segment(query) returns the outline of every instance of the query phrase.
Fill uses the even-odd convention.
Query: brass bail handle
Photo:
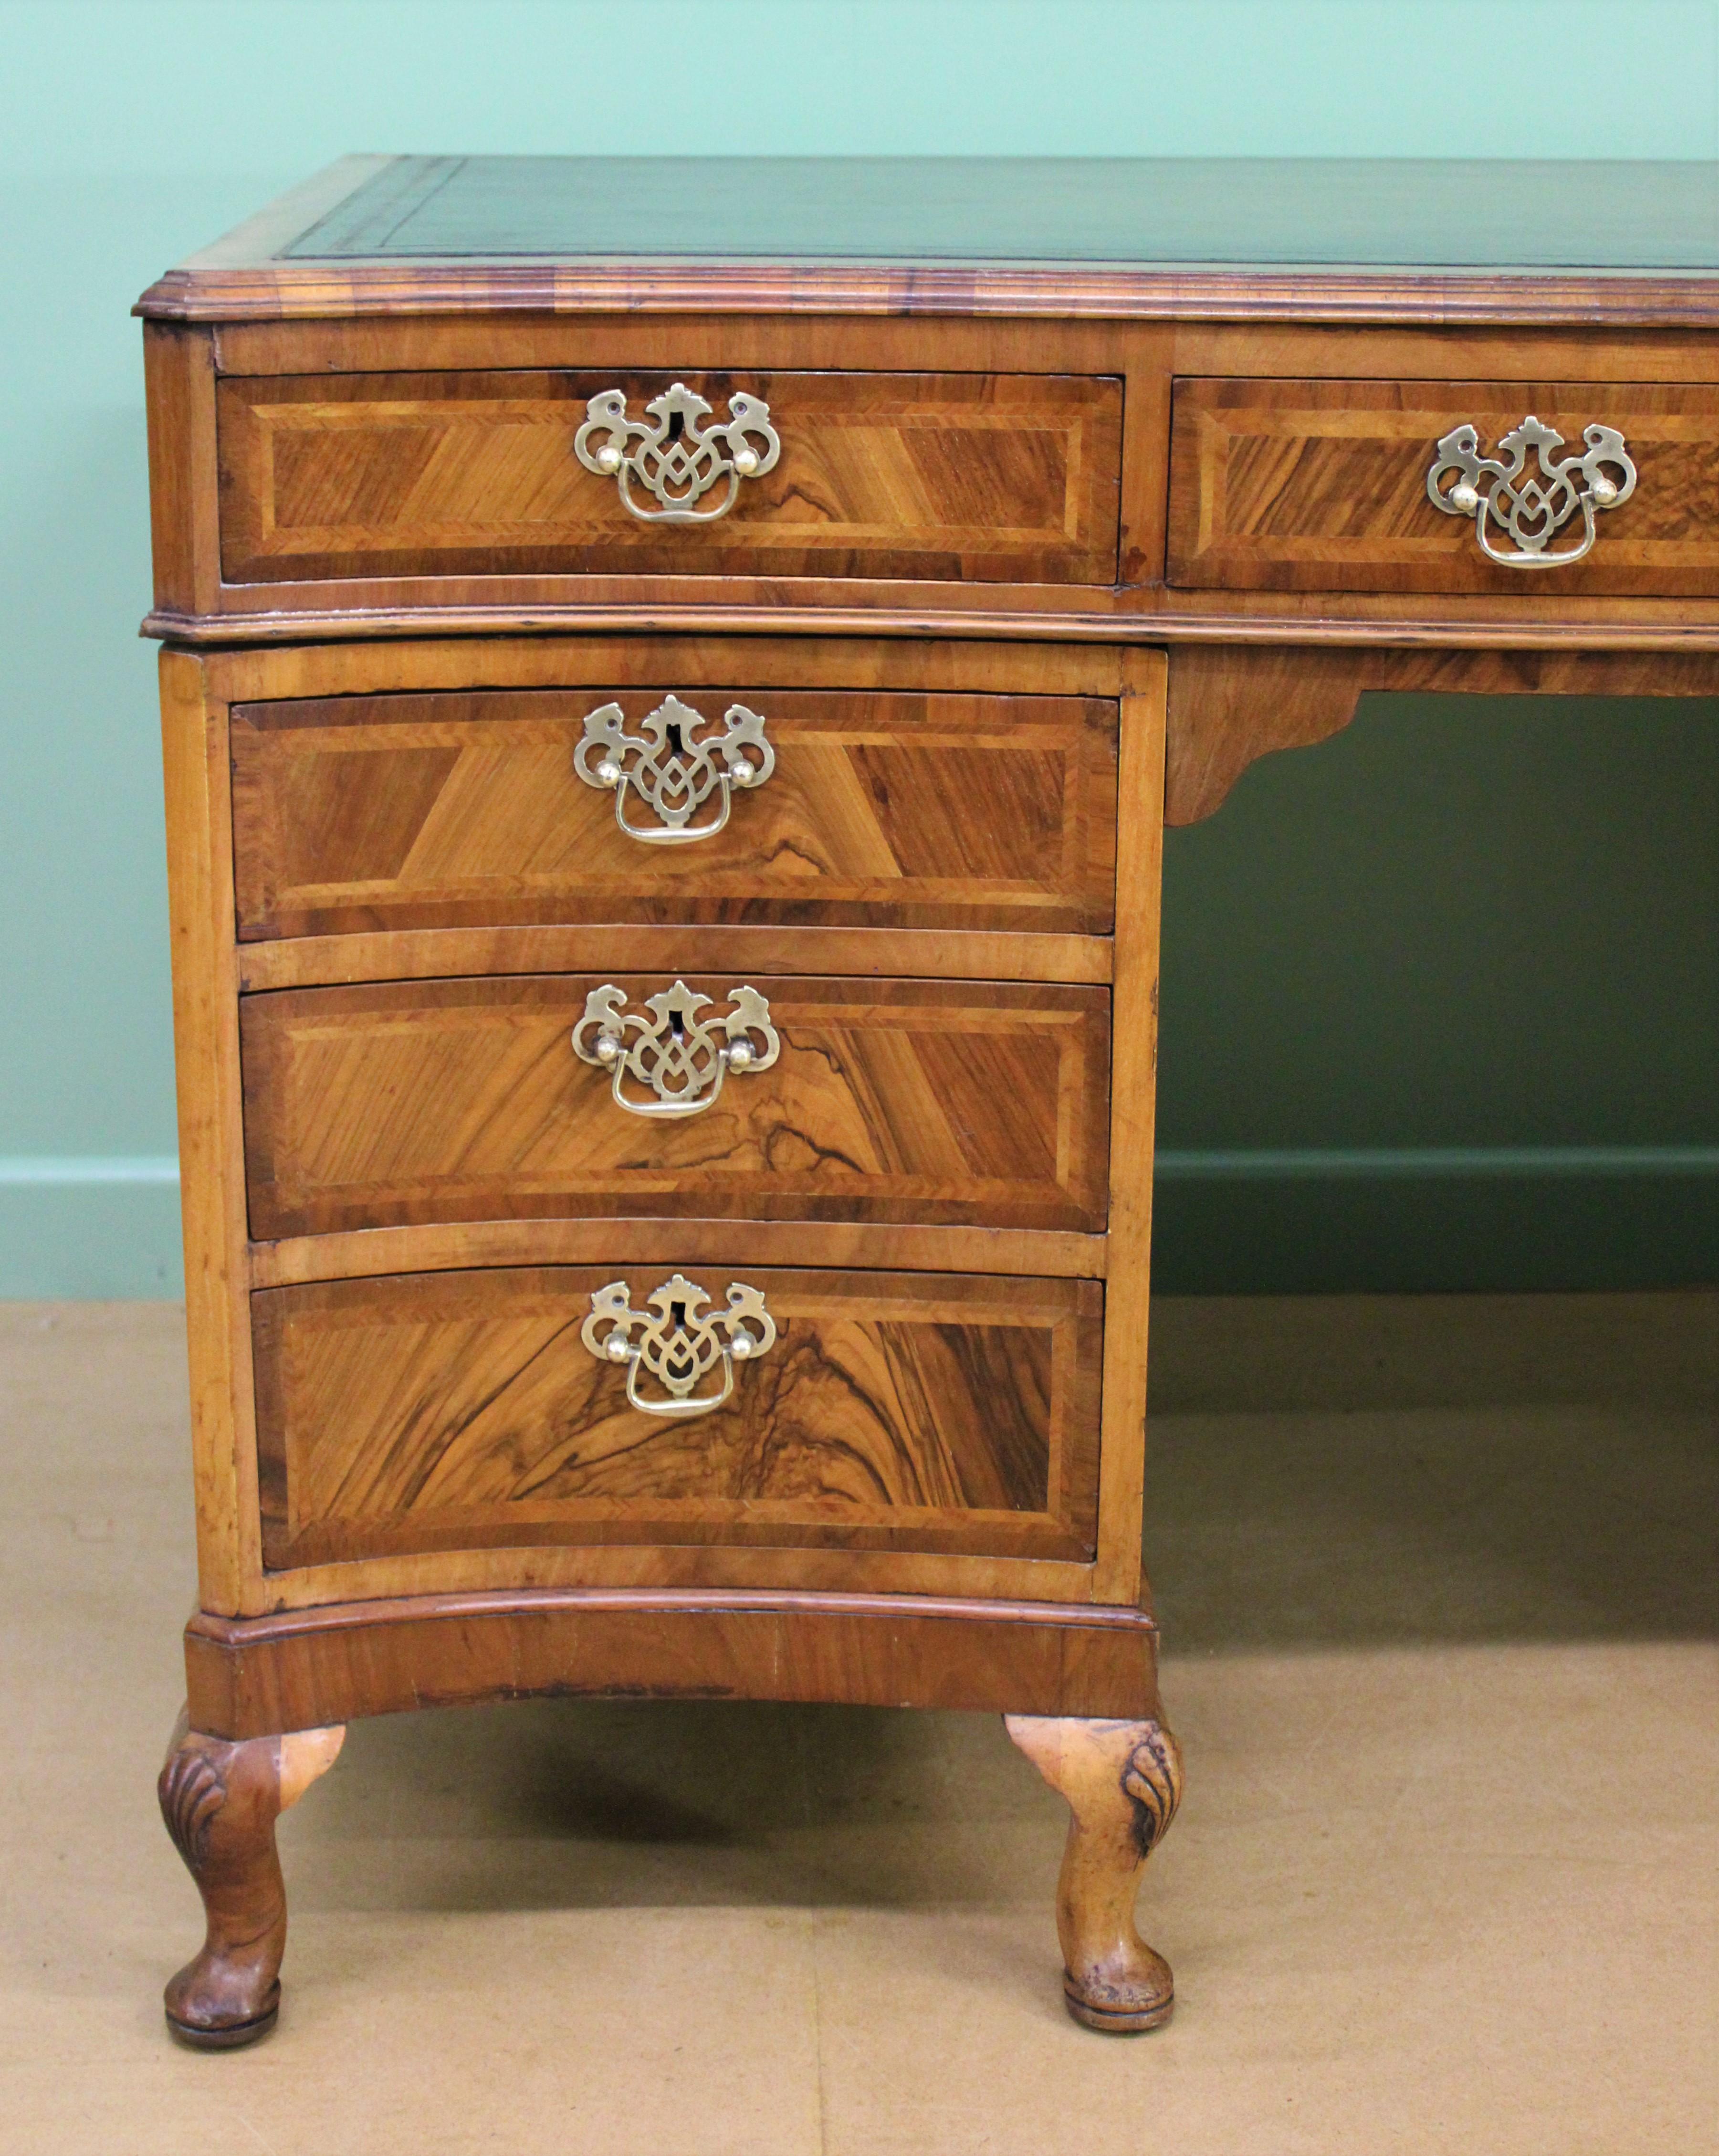
[[[1480,454],[1478,429],[1467,422],[1441,438],[1425,484],[1432,505],[1449,515],[1474,518],[1477,542],[1488,559],[1506,568],[1534,570],[1573,565],[1592,552],[1597,536],[1597,513],[1619,507],[1634,494],[1639,475],[1619,431],[1596,423],[1584,429],[1585,451],[1557,460],[1551,453],[1564,445],[1564,437],[1530,414],[1499,439],[1497,457]],[[1579,513],[1583,535],[1578,544],[1558,551],[1550,542]],[[1496,544],[1488,533],[1495,527],[1509,543]],[[1532,452],[1536,470],[1527,470]]]
[[[610,1071],[612,1098],[625,1112],[649,1118],[680,1120],[706,1111],[719,1099],[726,1074],[760,1072],[775,1065],[780,1052],[780,1038],[772,1023],[768,999],[748,984],[730,989],[725,1009],[712,1012],[716,999],[679,981],[644,999],[643,1010],[629,1010],[626,991],[608,983],[588,993],[584,1012],[571,1036],[573,1050],[582,1062]],[[654,1096],[648,1101],[630,1097],[625,1089],[628,1081]]]
[[[729,419],[707,426],[714,413],[711,403],[682,382],[675,382],[646,403],[644,421],[628,418],[626,392],[612,388],[588,400],[587,417],[573,439],[575,455],[588,471],[615,480],[624,508],[639,521],[680,525],[711,523],[731,509],[742,481],[762,476],[777,464],[781,445],[765,399],[738,390],[728,398]],[[726,490],[714,506],[700,510],[696,505],[721,483]]]
[[[766,737],[766,718],[738,702],[728,707],[720,721],[710,721],[676,696],[669,696],[630,732],[620,704],[610,701],[587,715],[574,761],[577,774],[589,787],[614,791],[616,824],[629,839],[648,844],[678,846],[713,838],[727,827],[733,790],[762,788],[775,769],[775,752]],[[653,824],[629,821],[625,809],[629,793],[655,820]],[[697,820],[714,798],[715,810]]]
[[[742,1282],[730,1283],[722,1308],[711,1310],[710,1292],[678,1273],[648,1294],[644,1311],[634,1311],[627,1282],[611,1282],[591,1294],[591,1312],[582,1327],[582,1341],[593,1357],[627,1367],[626,1395],[629,1405],[643,1414],[684,1419],[717,1411],[733,1396],[736,1363],[763,1356],[774,1346],[777,1330],[761,1291]],[[721,1365],[720,1390],[701,1393],[696,1389]],[[658,1388],[657,1397],[647,1397],[640,1389],[642,1378]]]

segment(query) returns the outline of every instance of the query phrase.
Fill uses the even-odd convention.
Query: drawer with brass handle
[[[1188,589],[1520,593],[1523,571],[1532,571],[1541,597],[1719,595],[1719,384],[1187,378],[1174,385],[1168,582]]]
[[[1022,373],[609,372],[503,370],[225,377],[217,386],[223,578],[229,584],[293,583],[292,607],[339,608],[341,580],[616,572],[1110,585],[1118,571],[1122,384],[1117,377]]]
[[[741,1543],[1077,1558],[1090,1554],[1096,1520],[1103,1289],[1086,1280],[700,1267],[643,1269],[620,1255],[610,1267],[538,1266],[384,1276],[266,1290],[252,1296],[265,1561],[276,1568],[381,1555],[560,1543]]]
[[[615,920],[1107,932],[1114,921],[1118,704],[1101,697],[754,685],[717,675],[709,687],[485,690],[295,699],[237,705],[231,718],[235,892],[242,940],[387,929]]]
[[[994,982],[554,974],[389,982],[248,995],[240,1011],[251,1235],[259,1241],[372,1227],[506,1219],[641,1216],[963,1224],[1101,1232],[1107,1214],[1110,999],[1101,988]],[[736,1083],[716,1087],[742,1049]]]

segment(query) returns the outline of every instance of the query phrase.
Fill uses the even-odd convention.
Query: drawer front
[[[1120,379],[1055,375],[833,373],[681,374],[513,371],[225,378],[217,388],[223,575],[231,583],[485,574],[609,572],[1110,583],[1116,578],[1122,393]],[[736,394],[765,403],[780,449],[768,469],[730,484],[717,482],[685,513],[707,521],[668,522],[642,485],[624,496],[618,476],[587,467],[575,449],[591,398],[618,391],[633,421],[678,379],[726,420]]]
[[[1106,1224],[1109,994],[1094,988],[928,981],[690,977],[686,987],[713,999],[699,1025],[734,1009],[736,986],[762,994],[780,1045],[767,1067],[729,1070],[700,1111],[680,1121],[638,1114],[616,1103],[614,1088],[649,1108],[659,1098],[646,1081],[580,1059],[572,1043],[593,990],[612,987],[625,999],[618,1035],[645,1057],[671,1052],[674,1013],[654,1020],[648,999],[675,987],[675,977],[590,974],[406,982],[280,992],[245,998],[241,1015],[249,1214],[255,1240],[382,1226],[501,1218],[657,1216],[958,1224],[1098,1231]],[[582,1035],[592,1055],[600,1024]]]
[[[1117,705],[1091,698],[752,689],[743,683],[706,690],[603,688],[356,696],[238,706],[232,714],[235,871],[240,936],[246,939],[379,929],[614,920],[1110,932],[1114,918]],[[747,732],[734,711],[757,716],[771,763],[762,783],[732,786],[722,746]],[[621,737],[625,788],[595,785],[593,740]],[[674,757],[690,770],[691,787],[675,793]],[[739,752],[762,768],[761,747],[747,742]]]
[[[1521,382],[1403,382],[1184,379],[1175,385],[1168,581],[1190,589],[1508,593],[1537,603],[1562,595],[1711,596],[1719,593],[1719,386]],[[1520,485],[1557,492],[1546,470],[1584,455],[1588,427],[1606,426],[1621,435],[1637,478],[1627,497],[1593,514],[1592,547],[1578,561],[1529,567],[1522,553],[1568,554],[1583,543],[1585,518],[1570,495],[1560,497],[1565,519],[1554,532],[1531,522],[1527,548],[1489,512],[1486,542],[1512,559],[1496,562],[1483,550],[1475,516],[1444,513],[1429,500],[1427,484],[1444,439],[1471,424],[1479,455],[1510,466],[1516,454],[1499,445],[1531,415],[1564,439],[1544,452],[1525,443]],[[1440,490],[1461,481],[1453,471]]]
[[[677,1285],[671,1268],[630,1268],[623,1257],[612,1268],[541,1268],[387,1277],[262,1291],[253,1297],[264,1562],[273,1569],[376,1555],[585,1542],[747,1543],[1070,1558],[1090,1557],[1096,1539],[1102,1289],[1091,1281],[688,1267]],[[650,1412],[671,1396],[652,1372],[675,1327],[709,1364],[683,1397],[722,1403],[680,1417]],[[744,1361],[708,1353],[711,1314],[726,1312],[734,1291],[746,1301],[749,1337],[771,1344]],[[593,1297],[612,1310],[623,1286],[636,1362],[612,1361]]]

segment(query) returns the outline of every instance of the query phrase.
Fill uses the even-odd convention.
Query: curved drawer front
[[[643,1271],[619,1259],[613,1268],[532,1268],[359,1280],[264,1291],[253,1297],[265,1563],[274,1569],[375,1555],[578,1542],[752,1543],[1085,1558],[1096,1537],[1102,1291],[1095,1281],[752,1270],[738,1276],[770,1310],[775,1336],[768,1350],[743,1365],[725,1404],[689,1419],[651,1417],[628,1404],[626,1373],[585,1344],[593,1300],[623,1288],[640,1311],[663,1285],[663,1268]],[[694,1266],[682,1284],[723,1305],[737,1276]]]
[[[246,939],[379,929],[610,920],[992,928],[1107,933],[1114,921],[1117,705],[1090,698],[754,689],[744,683],[701,689],[584,689],[352,696],[237,706],[232,715],[235,869],[240,936]],[[679,747],[706,791],[687,826],[706,834],[665,845],[664,814],[630,782],[622,800],[580,769],[588,724],[643,746],[654,717],[670,755]],[[772,762],[763,783],[726,786],[726,714],[755,715]]]
[[[733,1074],[706,1110],[683,1121],[649,1121],[616,1105],[609,1073],[580,1058],[571,1042],[593,990],[611,986],[639,1013],[676,977],[592,974],[397,983],[281,992],[246,998],[241,1016],[250,1227],[257,1240],[375,1226],[502,1218],[661,1216],[962,1224],[1099,1231],[1106,1224],[1109,995],[1100,988],[998,983],[690,976],[685,985],[722,1011],[742,984],[766,997],[780,1048],[768,1066]]]
[[[1719,595],[1719,386],[1596,382],[1188,379],[1175,385],[1168,582],[1188,589],[1506,593],[1536,605],[1561,597]],[[1517,472],[1526,499],[1526,547],[1496,516],[1476,517],[1439,512],[1428,486],[1446,438],[1472,428],[1475,454]],[[1579,501],[1589,482],[1576,468],[1599,428],[1620,438],[1636,475],[1625,496],[1610,503],[1602,492],[1588,549],[1570,561],[1587,536]],[[1506,447],[1527,419],[1562,439],[1541,449],[1537,430]],[[1628,480],[1623,467],[1607,465],[1609,483]],[[1482,491],[1491,492],[1498,474],[1482,475]],[[1547,531],[1545,502],[1558,528]],[[1570,466],[1568,492],[1556,475]],[[1453,468],[1440,490],[1460,480]]]
[[[227,377],[217,390],[223,576],[229,583],[605,572],[1111,584],[1116,576],[1122,394],[1119,379],[1048,374],[577,372],[526,371]],[[655,502],[582,460],[577,443],[592,400],[616,391],[633,420],[677,381],[726,418],[736,396],[766,404],[780,447],[772,461],[736,485],[730,506],[706,522],[651,521]],[[729,495],[726,480],[687,513],[704,516]]]

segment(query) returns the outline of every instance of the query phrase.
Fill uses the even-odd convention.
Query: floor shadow
[[[1007,1740],[996,1715],[903,1713],[851,1707],[697,1701],[603,1702],[551,1699],[380,1718],[353,1725],[339,1770],[318,1787],[316,1808],[290,1823],[312,1859],[304,1872],[307,1893],[335,1907],[475,1908],[617,1906],[855,1907],[994,1901],[998,1836],[1061,1829],[1054,1801]]]
[[[1693,1294],[1633,1297],[1332,1299],[1327,1302],[1208,1303],[1154,1313],[1165,1363],[1149,1428],[1146,1554],[1169,1651],[1400,1643],[1706,1637],[1719,1634],[1719,1296]]]

